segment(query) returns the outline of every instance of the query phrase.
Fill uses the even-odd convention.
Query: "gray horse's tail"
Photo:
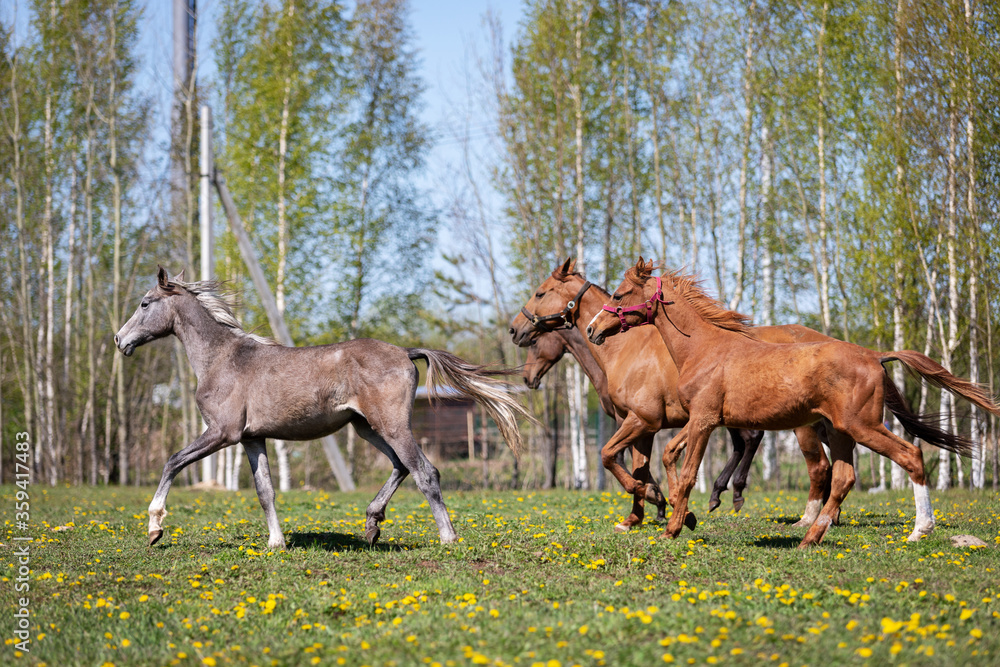
[[[471,364],[452,354],[444,351],[419,348],[406,348],[410,360],[422,358],[428,362],[427,383],[428,394],[432,399],[442,397],[440,387],[447,385],[484,406],[497,425],[502,436],[513,453],[518,457],[522,444],[522,440],[518,425],[518,417],[534,422],[534,417],[514,397],[507,389],[509,383],[500,378],[519,373],[516,369],[491,369],[487,367]]]

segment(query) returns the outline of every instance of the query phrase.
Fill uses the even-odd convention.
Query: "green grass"
[[[751,490],[741,514],[707,513],[705,496],[692,499],[702,523],[676,541],[659,539],[659,527],[649,524],[625,536],[611,532],[630,504],[620,493],[522,492],[449,492],[446,497],[462,542],[442,547],[424,499],[407,483],[390,505],[380,544],[372,550],[362,541],[365,506],[373,493],[293,492],[280,496],[278,510],[291,548],[268,554],[262,515],[253,492],[198,493],[177,489],[170,496],[163,543],[146,547],[147,489],[31,488],[33,642],[29,653],[16,657],[11,638],[3,648],[2,664],[97,665],[169,664],[526,665],[731,664],[998,664],[1000,651],[1000,499],[995,493],[933,493],[938,529],[929,539],[906,544],[914,512],[910,493],[852,494],[845,505],[841,527],[833,527],[821,549],[796,550],[804,530],[790,526],[804,505],[805,494]],[[6,615],[3,637],[12,637],[14,605],[14,487],[0,488],[0,516],[4,521],[0,606]],[[987,549],[955,549],[947,538],[968,532],[989,542]]]

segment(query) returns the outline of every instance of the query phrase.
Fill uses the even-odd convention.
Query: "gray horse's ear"
[[[181,269],[183,270],[178,274],[172,278],[172,281],[177,282],[183,282],[184,280],[185,270]]]
[[[157,281],[159,287],[165,289],[167,288],[169,282],[166,270],[162,266],[158,266]]]

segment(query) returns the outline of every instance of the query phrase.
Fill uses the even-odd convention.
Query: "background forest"
[[[192,440],[201,427],[186,357],[173,339],[148,346],[126,362],[110,340],[151,283],[157,262],[198,277],[198,108],[213,105],[215,165],[228,184],[295,342],[303,346],[369,335],[400,344],[442,347],[475,361],[519,364],[524,354],[509,343],[508,322],[557,263],[571,255],[592,282],[613,287],[639,253],[697,273],[720,299],[763,324],[797,322],[874,349],[919,349],[959,374],[995,388],[1000,174],[1000,13],[992,2],[966,0],[833,3],[826,1],[525,1],[515,34],[505,35],[497,15],[486,13],[466,69],[468,83],[446,132],[421,120],[425,89],[405,0],[219,0],[210,51],[194,52],[179,70],[169,146],[154,133],[151,95],[143,86],[138,29],[144,6],[135,0],[37,0],[20,4],[0,28],[0,394],[0,480],[13,480],[14,433],[32,433],[35,479],[50,484],[151,484],[167,456]],[[529,396],[543,425],[531,428],[530,450],[516,468],[509,456],[482,470],[485,483],[577,487],[603,483],[596,449],[612,431],[576,363],[566,359]],[[996,423],[901,374],[894,378],[921,412],[940,412],[982,446],[970,462],[925,446],[925,458],[938,487],[999,484]],[[232,234],[217,215],[215,274],[244,295],[238,313],[247,329],[271,333]],[[334,484],[314,446],[280,443],[281,486]],[[865,453],[858,459],[863,485],[902,486],[904,476]],[[445,136],[458,148],[446,176],[427,174],[427,152]],[[363,477],[376,452],[339,433],[356,477]],[[761,474],[777,483],[786,455],[773,437],[761,457]],[[238,484],[240,455],[230,450],[212,474],[229,487]],[[581,478],[562,458],[590,454]],[[445,199],[429,195],[433,177],[447,181]],[[199,58],[213,59],[212,77],[197,78]],[[170,169],[157,169],[156,152],[171,151]]]

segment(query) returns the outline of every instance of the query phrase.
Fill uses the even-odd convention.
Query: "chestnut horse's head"
[[[555,332],[543,332],[535,338],[533,343],[528,349],[527,358],[522,373],[525,384],[532,389],[538,389],[542,378],[563,356],[567,350],[567,345],[562,336]]]
[[[520,347],[529,347],[543,333],[560,328],[566,328],[573,325],[572,319],[576,305],[574,301],[580,296],[579,292],[581,283],[585,284],[581,275],[575,271],[575,260],[568,259],[556,269],[537,288],[512,322],[509,331],[513,342]]]
[[[149,342],[173,334],[175,312],[170,297],[178,294],[180,290],[175,283],[183,281],[183,272],[174,277],[173,282],[167,277],[167,273],[162,267],[158,267],[157,284],[142,297],[139,307],[114,337],[115,346],[127,356],[131,356],[135,348]]]
[[[595,344],[600,345],[609,337],[635,326],[651,323],[651,315],[662,302],[662,294],[658,294],[658,286],[651,273],[656,267],[652,261],[644,261],[641,256],[635,266],[627,270],[623,281],[612,295],[611,300],[592,320],[586,330],[588,338]]]

